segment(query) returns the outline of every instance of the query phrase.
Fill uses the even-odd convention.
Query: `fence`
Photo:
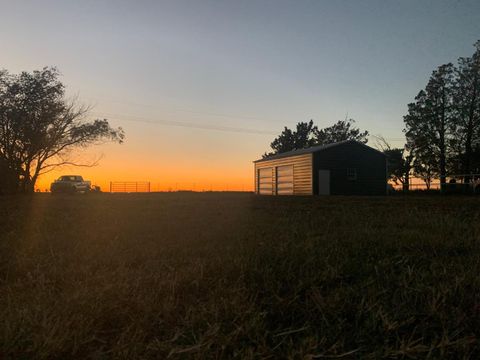
[[[435,179],[431,181],[429,186],[419,178],[411,178],[408,185],[399,183],[395,184],[391,184],[395,190],[407,190],[411,191],[420,190],[441,190],[449,192],[476,192],[480,191],[480,174],[453,174],[445,176],[445,185],[441,185],[440,179]]]
[[[110,182],[110,192],[113,193],[143,193],[150,192],[150,182]]]

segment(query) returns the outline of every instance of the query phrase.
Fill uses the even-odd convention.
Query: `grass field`
[[[63,196],[0,197],[0,359],[58,359],[81,358],[97,359],[272,358],[312,359],[317,358],[480,358],[480,198],[423,196],[372,198],[363,197],[289,198],[258,197],[248,194],[170,193],[172,194]]]

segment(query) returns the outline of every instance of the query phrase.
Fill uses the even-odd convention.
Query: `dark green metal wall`
[[[383,154],[373,149],[354,142],[343,144],[317,152],[313,154],[313,193],[317,195],[319,186],[318,171],[321,169],[330,170],[330,193],[333,195],[385,195],[387,182],[386,175],[386,159]],[[357,180],[349,180],[347,176],[347,168],[356,168]]]

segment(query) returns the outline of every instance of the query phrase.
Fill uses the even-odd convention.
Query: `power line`
[[[157,109],[168,112],[182,112],[200,115],[207,116],[211,116],[228,118],[237,119],[245,119],[252,120],[265,121],[265,119],[260,118],[251,116],[239,115],[234,115],[222,113],[210,112],[205,112],[186,109],[172,108],[174,109],[168,109],[150,104],[143,104],[135,102],[128,101],[122,100],[116,100],[109,99],[105,100],[108,102],[122,104],[127,104],[143,108],[148,107],[148,108]],[[101,99],[90,97],[86,97],[97,101]]]
[[[107,115],[121,118],[126,121],[133,122],[140,122],[154,124],[192,128],[230,132],[244,133],[266,135],[278,135],[278,132],[274,132],[265,130],[259,130],[247,128],[232,127],[206,124],[202,124],[170,120],[155,120],[134,116],[127,116],[119,114],[103,113]],[[170,110],[150,104],[139,103],[126,100],[114,100],[113,98],[107,99],[104,98],[103,101],[122,104],[129,104],[135,106],[166,110],[170,112],[183,112],[207,116],[211,116],[238,119],[245,119],[262,121],[266,120],[257,117],[240,115],[234,115],[211,112],[204,112],[185,109],[177,109]],[[390,138],[384,137],[385,140],[394,141],[394,142],[399,141],[405,142],[405,138]],[[93,97],[86,97],[98,101],[102,101],[102,99]],[[369,139],[377,139],[378,137],[374,135],[369,135]]]
[[[146,118],[140,117],[135,117],[109,113],[99,113],[93,112],[98,116],[102,117],[106,116],[107,117],[112,116],[118,118],[123,121],[148,123],[151,124],[172,126],[192,128],[208,130],[212,130],[228,132],[247,133],[251,134],[270,135],[277,135],[276,132],[236,127],[223,126],[208,124],[203,124],[180,121],[170,120],[151,120]]]
[[[154,120],[148,118],[135,116],[110,113],[91,112],[92,114],[101,117],[114,117],[112,119],[119,118],[116,120],[123,121],[152,124],[155,125],[161,125],[181,127],[198,129],[240,133],[263,135],[271,135],[275,136],[279,134],[279,132],[264,130],[260,130],[248,128],[225,126],[201,123],[196,123],[172,120],[164,120],[160,119]],[[390,141],[405,141],[405,138],[383,138]],[[378,137],[374,135],[369,135],[369,138],[374,139],[378,139]]]

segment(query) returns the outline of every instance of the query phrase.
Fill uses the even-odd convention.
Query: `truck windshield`
[[[64,181],[82,181],[81,177],[77,176],[62,176],[57,180]]]

